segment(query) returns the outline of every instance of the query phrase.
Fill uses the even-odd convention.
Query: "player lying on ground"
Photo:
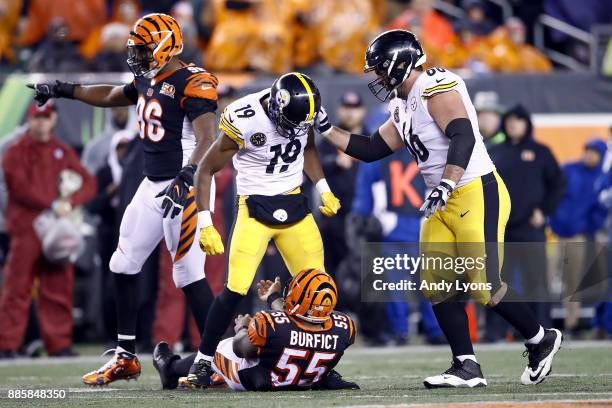
[[[191,187],[196,166],[215,137],[215,121],[217,79],[202,68],[183,63],[178,57],[184,47],[179,25],[171,16],[156,13],[144,16],[135,23],[127,44],[128,64],[135,77],[133,82],[123,86],[103,85],[87,86],[57,81],[53,84],[31,84],[40,105],[50,98],[72,98],[100,107],[136,105],[139,123],[140,137],[144,143],[145,161],[144,179],[126,210],[122,219],[118,246],[110,261],[110,269],[114,274],[117,317],[118,340],[114,355],[104,366],[83,376],[83,383],[91,385],[104,385],[116,380],[135,378],[140,375],[141,366],[135,354],[135,336],[138,300],[138,275],[144,263],[163,237],[173,259],[173,276],[176,286],[182,289],[201,332],[213,297],[204,275],[204,254],[193,244],[197,226],[203,221],[198,217]]]
[[[340,202],[330,190],[323,173],[314,141],[314,118],[321,105],[320,94],[314,82],[308,77],[299,73],[289,73],[278,78],[270,88],[241,98],[229,105],[223,112],[219,126],[221,134],[204,156],[196,172],[196,201],[204,225],[200,232],[200,245],[207,255],[223,254],[224,248],[220,236],[212,224],[208,197],[213,176],[232,158],[235,170],[238,199],[237,212],[229,244],[227,284],[211,306],[199,351],[188,377],[193,386],[205,387],[209,385],[214,354],[221,337],[231,323],[236,306],[248,292],[270,240],[274,241],[290,273],[294,275],[303,270],[313,268],[324,270],[324,253],[321,235],[310,211],[306,196],[301,191],[304,171],[319,191],[323,205],[319,209],[326,216],[333,216],[340,209]]]
[[[346,349],[355,341],[355,325],[348,315],[333,310],[337,301],[337,288],[331,276],[321,270],[309,269],[299,273],[288,283],[285,297],[280,296],[281,286],[279,277],[274,281],[260,281],[257,285],[258,297],[270,305],[271,310],[258,312],[252,319],[249,315],[239,316],[235,319],[235,336],[221,341],[217,347],[211,367],[218,376],[213,376],[213,384],[225,384],[234,391],[268,391],[318,389],[360,389],[357,384],[343,380],[334,369]],[[195,358],[195,354],[183,359],[171,352],[167,343],[161,342],[154,348],[153,363],[157,369],[164,389],[173,389],[177,387],[193,387],[187,377],[191,364]]]
[[[511,290],[501,278],[503,251],[497,244],[503,242],[505,228],[510,211],[510,197],[487,152],[478,129],[477,117],[464,82],[460,77],[442,68],[422,69],[426,57],[420,43],[412,33],[404,30],[392,30],[382,34],[372,41],[366,53],[366,72],[374,71],[377,77],[369,86],[374,95],[383,101],[392,96],[389,106],[390,117],[372,136],[354,135],[330,125],[323,108],[317,117],[317,128],[326,139],[350,156],[369,162],[381,159],[406,146],[415,157],[430,192],[421,209],[427,218],[422,226],[420,242],[424,252],[435,251],[440,242],[453,244],[455,255],[464,256],[464,249],[481,248],[478,256],[486,256],[486,270],[474,276],[491,284],[492,290],[471,293],[473,298],[497,312],[520,332],[526,340],[528,363],[520,379],[523,384],[538,384],[550,373],[552,361],[562,342],[562,335],[557,329],[543,329],[526,303],[509,301]],[[425,378],[425,387],[473,387],[487,384],[475,357],[468,330],[468,322],[463,303],[445,293],[425,291],[424,295],[431,299],[436,317],[450,345],[453,355],[452,367],[441,375]],[[435,271],[422,269],[421,277],[436,277]]]

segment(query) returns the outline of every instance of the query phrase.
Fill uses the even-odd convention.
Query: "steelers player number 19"
[[[293,162],[297,159],[298,155],[301,150],[301,143],[299,139],[294,139],[285,145],[285,149],[283,152],[283,146],[280,144],[274,145],[270,147],[270,151],[274,153],[274,155],[270,162],[266,167],[266,173],[273,174],[280,157],[285,164],[280,167],[280,173],[287,171],[289,167],[289,163]]]

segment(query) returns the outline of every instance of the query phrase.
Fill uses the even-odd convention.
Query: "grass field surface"
[[[522,386],[519,379],[527,360],[522,357],[522,344],[502,344],[477,347],[477,356],[489,383],[486,388],[427,390],[422,385],[423,378],[443,371],[450,366],[450,351],[445,347],[410,346],[399,348],[351,348],[337,367],[343,376],[360,384],[362,390],[339,392],[315,392],[239,393],[223,390],[189,391],[184,390],[162,391],[150,357],[142,354],[143,373],[137,381],[122,381],[103,388],[90,388],[80,383],[80,375],[101,365],[106,359],[93,356],[86,356],[70,359],[6,360],[0,362],[0,406],[15,407],[65,406],[70,407],[184,407],[188,406],[211,407],[284,408],[348,406],[409,406],[488,407],[503,408],[531,406],[560,408],[571,407],[612,407],[612,342],[566,342],[553,363],[553,372],[543,383],[536,386]],[[65,389],[69,397],[62,400],[48,400],[36,399],[22,400],[8,399],[7,394],[10,389]]]

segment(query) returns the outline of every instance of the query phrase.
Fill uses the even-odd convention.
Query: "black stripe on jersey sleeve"
[[[192,121],[201,115],[211,112],[214,113],[217,108],[217,101],[209,99],[191,98],[188,97],[183,100],[182,106],[188,117]]]

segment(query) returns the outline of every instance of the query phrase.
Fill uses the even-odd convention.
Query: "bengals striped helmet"
[[[289,282],[286,289],[284,311],[289,315],[311,323],[323,323],[330,319],[330,316],[336,305],[337,301],[337,288],[335,283],[331,276],[325,272],[318,269],[308,269],[300,272]]]
[[[168,15],[160,13],[153,13],[144,16],[135,23],[127,42],[127,49],[128,57],[127,62],[131,70],[135,76],[143,76],[146,78],[152,78],[175,56],[181,53],[183,49],[183,41],[180,26],[174,18]]]

